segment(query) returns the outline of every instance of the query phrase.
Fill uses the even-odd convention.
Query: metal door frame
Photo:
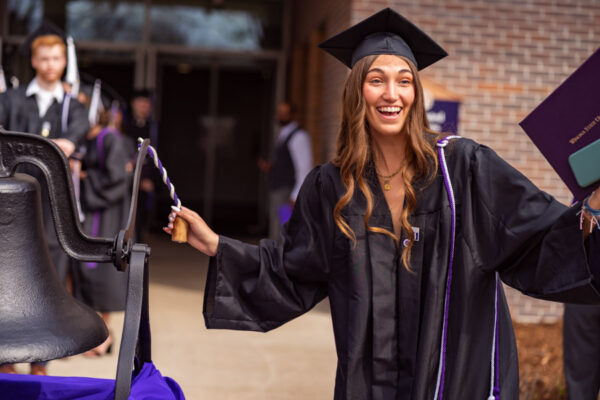
[[[209,73],[209,82],[208,95],[209,101],[208,114],[215,122],[219,116],[218,104],[219,100],[219,80],[221,71],[231,66],[238,66],[234,63],[230,63],[231,57],[224,58],[214,55],[210,58],[206,57],[206,53],[192,52],[179,53],[173,52],[157,53],[154,63],[148,63],[147,65],[153,64],[152,68],[155,73],[155,79],[154,84],[156,85],[158,77],[162,72],[164,65],[175,65],[181,61],[185,61],[194,66],[205,67]],[[216,161],[216,156],[214,139],[217,133],[213,131],[208,136],[208,142],[204,150],[205,162],[203,181],[203,200],[202,216],[209,225],[212,221],[214,204],[214,185]],[[268,184],[267,179],[260,179],[259,183],[257,203],[259,209],[258,222],[267,215],[267,200]],[[261,59],[275,61],[275,80],[273,93],[274,105],[278,102],[278,92],[280,88],[279,75],[281,60],[271,57],[264,57]],[[270,129],[270,133],[266,139],[262,135],[260,146],[264,155],[268,150],[273,134],[273,129]],[[182,59],[169,61],[164,59],[167,54],[174,54]],[[217,129],[215,124],[211,129]],[[240,69],[247,69],[242,65]],[[272,115],[274,110],[269,110]],[[160,88],[155,86],[156,90]],[[244,59],[248,59],[247,55]],[[252,69],[249,65],[248,69]]]

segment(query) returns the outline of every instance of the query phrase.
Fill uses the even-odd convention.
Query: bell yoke
[[[89,237],[82,232],[77,216],[75,199],[66,158],[56,144],[37,135],[6,131],[0,127],[0,255],[0,275],[0,364],[45,361],[82,353],[104,342],[108,335],[106,325],[96,312],[70,295],[61,283],[52,264],[43,228],[40,188],[38,181],[31,176],[15,172],[17,165],[25,163],[33,164],[42,171],[47,183],[54,224],[60,244],[69,256],[80,261],[109,262],[129,275],[128,293],[124,327],[116,379],[115,399],[125,399],[129,395],[131,380],[131,368],[136,355],[140,365],[151,360],[148,315],[147,272],[150,249],[147,245],[135,243],[133,239],[141,161],[146,157],[149,139],[141,146],[134,176],[132,199],[127,226],[114,238]]]

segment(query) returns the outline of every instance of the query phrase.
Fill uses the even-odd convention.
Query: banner
[[[425,108],[430,127],[433,130],[446,133],[458,134],[458,124],[459,108],[462,97],[451,92],[442,86],[422,77],[424,92],[424,98]]]

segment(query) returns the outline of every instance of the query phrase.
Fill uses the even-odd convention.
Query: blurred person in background
[[[128,154],[129,150],[118,129],[121,119],[121,111],[116,103],[98,113],[97,123],[92,127],[86,138],[85,151],[82,162],[80,194],[82,211],[84,215],[83,231],[93,237],[115,237],[126,224],[129,208],[131,175],[127,170]],[[73,295],[92,308],[100,313],[108,327],[111,312],[124,310],[126,301],[127,275],[116,270],[112,263],[77,262],[73,270]],[[114,337],[109,328],[109,335],[105,342],[83,355],[89,356],[100,356],[111,352]]]
[[[310,136],[295,120],[295,107],[288,101],[284,101],[277,106],[277,119],[280,129],[274,146],[273,155],[270,161],[259,159],[258,165],[262,172],[269,173],[269,237],[274,240],[279,240],[282,224],[286,222],[290,214],[303,181],[313,166],[312,146]]]
[[[137,156],[137,138],[150,139],[152,147],[158,148],[158,125],[153,114],[153,109],[152,92],[146,89],[139,89],[134,91],[130,103],[129,113],[123,121],[123,131],[130,150],[130,161],[129,168],[132,169]],[[136,223],[136,234],[138,242],[146,240],[145,235],[149,232],[154,217],[156,198],[154,176],[154,167],[151,160],[147,159],[144,163],[140,180],[140,189],[137,212]]]

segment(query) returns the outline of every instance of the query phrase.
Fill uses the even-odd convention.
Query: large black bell
[[[104,322],[94,311],[71,296],[61,284],[52,264],[42,225],[42,216],[39,184],[34,178],[23,174],[14,174],[13,176],[0,178],[0,363],[34,362],[55,359],[84,352],[102,343],[107,337],[108,333]]]

